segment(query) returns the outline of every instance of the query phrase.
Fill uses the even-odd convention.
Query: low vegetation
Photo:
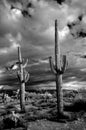
[[[2,102],[2,93],[0,96],[1,96],[0,99],[0,130],[6,130],[4,129],[15,130],[13,129],[18,130],[74,130],[79,129],[77,130],[82,130],[86,129],[86,101],[85,90],[79,90],[78,92],[76,91],[63,90],[63,96],[64,102],[63,100],[64,106],[64,111],[68,114],[70,115],[70,119],[66,119],[59,121],[58,121],[56,97],[56,93],[54,90],[52,93],[48,92],[37,92],[39,93],[33,92],[27,92],[26,105],[26,112],[24,113],[23,114],[20,110],[20,106],[19,99],[15,98],[5,103]],[[13,98],[13,96],[10,96],[10,98]]]

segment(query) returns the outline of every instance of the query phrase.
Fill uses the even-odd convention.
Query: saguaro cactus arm
[[[55,65],[53,63],[52,57],[50,55],[49,60],[51,71],[55,74],[57,74],[55,67]]]
[[[24,78],[21,82],[20,71],[17,71],[17,77],[19,81],[20,82],[24,83],[22,82],[26,83],[29,79],[30,75],[24,68]]]
[[[54,74],[63,74],[64,73],[66,69],[67,63],[66,55],[63,55],[62,61],[62,65],[61,69],[56,69],[56,68],[53,62],[52,57],[49,57],[49,61],[51,70]]]
[[[30,75],[24,68],[24,80],[25,84],[29,79]]]
[[[28,58],[23,66],[24,69],[26,67],[28,63]]]
[[[17,72],[17,77],[19,81],[20,83],[21,81],[20,76],[20,72],[18,70]]]
[[[67,60],[66,55],[63,55],[62,61],[62,65],[61,70],[62,74],[65,72],[67,64]]]

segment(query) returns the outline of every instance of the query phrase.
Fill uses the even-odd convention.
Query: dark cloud
[[[66,25],[69,27],[71,35],[75,38],[82,38],[86,37],[86,30],[85,26],[82,21],[83,17],[84,17],[82,13],[81,15],[79,15],[76,21],[69,23]]]
[[[64,0],[54,0],[58,2],[57,3],[61,4],[66,1]]]
[[[16,0],[8,0],[6,3],[6,0],[2,1],[0,5],[0,47],[2,50],[2,52],[9,51],[8,53],[4,53],[0,54],[5,56],[8,58],[4,58],[10,60],[16,56],[17,51],[14,47],[18,44],[16,42],[17,42],[21,45],[22,49],[23,57],[35,58],[39,58],[44,57],[51,55],[54,55],[54,20],[58,18],[58,23],[59,29],[58,27],[59,34],[59,38],[61,45],[61,49],[63,53],[67,53],[65,52],[69,50],[76,51],[85,51],[85,49],[83,49],[83,44],[85,44],[85,41],[76,38],[84,38],[85,38],[86,32],[85,34],[86,16],[86,11],[85,7],[86,3],[85,0],[82,2],[79,0],[70,1],[66,0],[67,1],[61,1],[61,5],[56,2],[58,1],[52,0],[48,1],[50,0],[45,1],[41,0],[24,1]],[[20,41],[16,41],[15,43],[11,41],[5,37],[11,35],[13,39],[17,39],[18,34],[20,34],[22,38]],[[23,15],[21,11],[24,11],[23,10],[30,14],[31,16],[30,18],[27,14]],[[72,38],[71,34],[76,36]]]

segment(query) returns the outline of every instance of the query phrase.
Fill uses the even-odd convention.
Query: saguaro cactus
[[[55,75],[56,81],[56,88],[57,102],[57,106],[58,116],[62,116],[63,114],[63,99],[62,84],[62,75],[64,72],[66,68],[66,62],[67,64],[66,59],[66,55],[63,55],[63,56],[61,60],[60,50],[60,45],[58,41],[58,35],[57,24],[57,20],[55,20],[55,65],[53,64],[52,57],[50,57],[49,61],[50,59],[50,65],[51,69]],[[61,66],[61,61],[62,59],[62,64]]]
[[[18,78],[20,82],[20,103],[21,111],[25,111],[25,82],[27,82],[29,78],[29,74],[27,73],[26,72],[24,69],[27,65],[27,61],[23,66],[23,59],[22,61],[21,50],[19,46],[18,49],[18,54],[19,66],[19,70],[17,76],[18,74]]]

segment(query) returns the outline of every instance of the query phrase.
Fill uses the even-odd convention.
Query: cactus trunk
[[[57,108],[58,114],[59,116],[63,114],[63,98],[62,85],[62,74],[58,73],[54,74],[56,75],[56,88],[57,102]],[[55,20],[55,67],[56,71],[61,70],[61,66],[60,53],[60,45],[58,41],[58,35],[57,24],[57,20]]]
[[[18,58],[19,62],[20,76],[20,103],[21,111],[23,111],[24,113],[25,109],[25,87],[24,76],[24,72],[22,62],[21,50],[19,46],[18,49]]]

